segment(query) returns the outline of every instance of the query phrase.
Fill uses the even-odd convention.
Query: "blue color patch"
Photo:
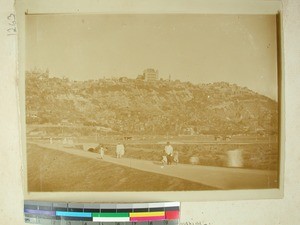
[[[82,212],[72,212],[60,211],[56,211],[56,216],[72,217],[78,217],[87,218],[92,217],[92,213]]]

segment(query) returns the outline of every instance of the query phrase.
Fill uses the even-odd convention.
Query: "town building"
[[[151,68],[149,68],[143,71],[143,76],[145,81],[157,81],[158,79],[158,70],[155,70]]]

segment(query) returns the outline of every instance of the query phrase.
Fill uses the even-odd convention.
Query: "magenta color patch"
[[[165,216],[150,216],[146,217],[130,217],[130,221],[134,222],[149,221],[164,220],[165,220]]]

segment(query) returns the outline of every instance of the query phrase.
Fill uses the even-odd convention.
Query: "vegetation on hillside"
[[[132,135],[136,134],[151,135],[168,134],[172,135],[223,134],[229,135],[242,134],[277,134],[278,128],[278,103],[267,97],[254,92],[245,87],[239,87],[238,85],[222,82],[207,84],[193,84],[188,82],[161,80],[154,82],[147,82],[135,79],[105,79],[78,81],[50,76],[48,71],[44,72],[31,71],[26,73],[26,121],[28,125],[39,124],[47,124],[67,126],[98,127],[100,131],[108,133]]]

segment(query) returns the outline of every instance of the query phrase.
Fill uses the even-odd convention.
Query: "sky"
[[[83,80],[126,76],[130,78],[135,78],[147,68],[158,69],[160,78],[185,81],[189,81],[196,84],[218,82],[223,81],[237,84],[277,100],[277,71],[276,20],[275,15],[221,15],[179,14],[134,14],[122,15],[118,14],[64,15],[26,15],[26,70],[40,69],[44,70],[49,69],[50,75],[60,77],[67,77],[73,80]]]

